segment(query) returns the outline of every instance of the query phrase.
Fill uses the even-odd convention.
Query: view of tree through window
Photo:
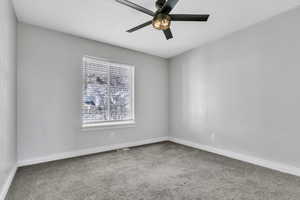
[[[113,63],[90,57],[84,57],[83,62],[83,81],[82,108],[81,115],[83,124],[89,124],[105,122],[126,121],[133,120],[133,67],[126,65]]]

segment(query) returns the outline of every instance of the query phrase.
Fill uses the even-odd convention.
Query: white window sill
[[[115,129],[128,128],[132,128],[136,127],[136,122],[134,121],[124,121],[122,122],[108,122],[98,123],[88,124],[82,125],[81,130],[84,131],[94,131],[98,130]]]

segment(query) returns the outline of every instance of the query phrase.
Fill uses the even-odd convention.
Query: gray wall
[[[117,47],[60,33],[21,23],[18,27],[18,146],[19,161],[22,161],[59,153],[128,142],[166,136],[168,131],[168,64],[166,60],[158,57],[151,56],[130,50]],[[133,128],[87,131],[80,131],[81,70],[81,60],[84,55],[107,58],[118,62],[131,64],[135,66],[136,84],[135,88],[136,116],[137,127]]]
[[[170,90],[169,97],[171,101],[169,109],[170,123],[170,134],[175,137],[247,155],[300,167],[300,149],[299,145],[300,137],[300,125],[299,121],[300,111],[300,38],[300,28],[299,24],[300,14],[300,8],[226,37],[212,43],[207,44],[170,60],[170,69],[169,80]]]
[[[9,173],[15,165],[17,157],[16,151],[17,147],[16,142],[16,100],[17,99],[16,92],[16,20],[12,6],[10,0],[1,0],[0,3],[0,196],[3,185],[7,179]]]

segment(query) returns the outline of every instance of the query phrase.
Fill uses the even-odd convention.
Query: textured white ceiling
[[[171,13],[194,14],[212,14],[208,23],[198,22],[172,22],[172,29],[174,38],[167,41],[161,31],[156,30],[149,26],[134,33],[128,34],[126,30],[151,19],[150,16],[119,4],[112,0],[13,0],[17,16],[20,21],[31,24],[79,36],[151,54],[167,58],[174,56],[207,42],[217,39],[227,34],[244,28],[300,5],[300,0],[180,0],[176,7]],[[154,10],[154,0],[130,0],[133,2],[141,5],[149,9]]]

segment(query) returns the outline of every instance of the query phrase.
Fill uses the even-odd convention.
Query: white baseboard
[[[267,168],[289,174],[293,175],[300,176],[300,168],[268,160],[263,159],[234,152],[205,145],[200,144],[178,138],[170,137],[161,137],[157,138],[153,138],[134,142],[125,143],[114,145],[92,148],[76,151],[60,153],[28,160],[23,160],[18,162],[18,167],[32,165],[46,162],[58,160],[75,157],[87,155],[97,153],[105,152],[118,149],[143,145],[166,141],[170,141],[176,143],[188,146],[209,152],[235,159],[249,163]]]
[[[180,144],[188,146],[202,150],[220,155],[238,160],[256,165],[274,170],[293,175],[300,176],[300,168],[272,161],[259,158],[251,156],[241,154],[209,146],[205,145],[203,145],[189,141],[177,138],[169,137],[169,141]]]
[[[46,162],[58,160],[75,157],[81,156],[98,153],[124,148],[137,146],[149,144],[165,141],[168,141],[168,137],[161,137],[157,138],[153,138],[134,142],[125,143],[113,145],[98,147],[86,149],[75,151],[60,153],[42,157],[26,160],[22,160],[18,162],[18,166],[20,167],[25,166],[37,164]]]
[[[8,177],[7,176],[7,180],[6,180],[2,189],[0,187],[0,200],[5,200],[5,198],[7,194],[7,193],[9,190],[11,184],[13,180],[17,170],[17,166],[14,166],[11,170]]]
[[[196,143],[178,138],[170,137],[161,137],[157,138],[153,138],[134,142],[125,143],[114,145],[91,148],[77,151],[67,152],[52,155],[28,160],[19,161],[18,164],[19,167],[24,166],[42,163],[52,161],[75,157],[87,155],[97,153],[105,152],[118,149],[143,145],[166,141],[170,141],[175,143],[184,145],[209,152],[235,159],[249,163],[267,168],[289,174],[293,175],[300,176],[300,168],[295,167],[284,164],[255,157],[241,154],[230,151],[217,148],[209,146]],[[0,192],[0,200],[4,200],[7,193],[17,170],[17,165],[11,171],[3,188]]]

